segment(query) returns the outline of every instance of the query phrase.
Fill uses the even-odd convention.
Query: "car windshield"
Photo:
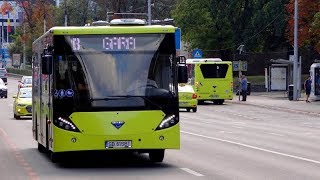
[[[0,78],[0,85],[5,85],[4,81]]]
[[[19,97],[22,98],[31,98],[32,97],[32,93],[31,89],[29,90],[21,90],[20,93]]]
[[[194,92],[193,87],[190,85],[179,85],[178,87],[178,91],[181,92]]]
[[[24,79],[23,83],[26,84],[32,84],[32,78],[28,78]]]

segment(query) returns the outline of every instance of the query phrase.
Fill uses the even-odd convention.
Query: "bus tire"
[[[198,104],[200,105],[204,104],[204,100],[198,100]]]
[[[186,108],[187,112],[190,112],[190,108]]]
[[[45,153],[47,150],[42,144],[38,143],[38,151],[41,153]]]
[[[51,151],[50,152],[50,158],[53,163],[55,163],[59,162],[59,153],[55,153]]]
[[[223,98],[222,100],[220,100],[218,101],[219,105],[222,105],[224,102]]]
[[[197,108],[192,108],[193,113],[194,112],[197,112]]]
[[[153,150],[149,152],[149,159],[153,162],[162,162],[164,158],[165,150],[163,149],[159,149],[161,150]]]

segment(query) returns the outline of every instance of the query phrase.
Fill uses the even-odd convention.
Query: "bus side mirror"
[[[49,75],[53,74],[52,73],[53,58],[52,55],[46,55],[42,57],[42,74]]]
[[[178,83],[187,83],[188,81],[187,66],[183,65],[179,65],[178,68]]]

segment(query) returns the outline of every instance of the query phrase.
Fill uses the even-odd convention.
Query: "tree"
[[[316,15],[319,13],[320,5],[320,1],[318,0],[300,0],[298,1],[299,9],[298,7],[299,13],[298,11],[299,16],[298,23],[299,30],[298,31],[298,43],[299,47],[308,46],[317,46],[315,45],[319,43],[319,38],[318,34],[315,33],[319,31],[319,27],[317,24],[319,20],[319,15]],[[294,0],[290,0],[286,7],[287,11],[289,15],[288,18],[288,24],[286,34],[289,43],[293,45],[294,35]]]
[[[314,15],[314,20],[311,25],[310,33],[311,33],[313,37],[312,40],[314,44],[315,48],[318,53],[320,53],[320,11],[318,12]]]
[[[32,42],[43,34],[44,27],[44,17],[46,20],[46,31],[54,25],[54,6],[51,1],[41,0],[16,0],[17,3],[22,10],[23,10],[24,16],[22,24],[20,28],[13,37],[15,39],[14,43],[11,47],[15,52],[20,51],[19,53],[22,54],[22,48],[16,48],[22,45],[20,44],[24,42],[26,44],[27,60],[30,64],[32,55]],[[23,32],[23,27],[25,29]]]
[[[173,12],[174,19],[177,25],[182,28],[183,35],[183,39],[189,43],[191,49],[196,47],[213,52],[220,52],[221,57],[232,52],[240,45],[245,45],[247,51],[260,52],[277,49],[287,46],[284,39],[285,25],[285,15],[284,6],[287,0],[256,0],[252,1],[248,0],[229,0],[225,1],[213,0],[206,0],[199,2],[195,0],[179,0]]]

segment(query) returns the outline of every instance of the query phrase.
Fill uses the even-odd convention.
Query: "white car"
[[[0,77],[0,97],[3,98],[7,98],[7,87],[2,79]]]

